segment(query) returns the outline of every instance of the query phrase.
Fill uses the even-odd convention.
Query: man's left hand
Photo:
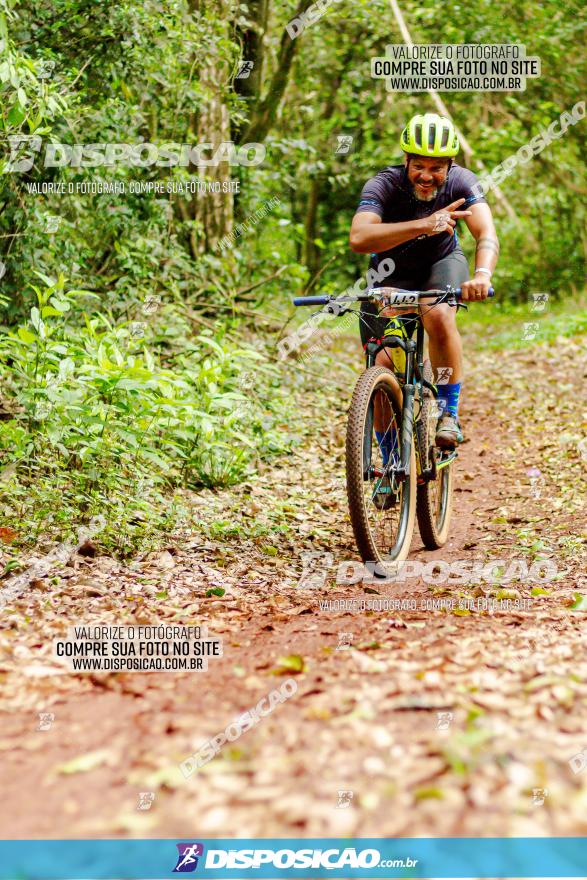
[[[471,279],[463,283],[461,287],[461,297],[463,301],[483,300],[487,298],[489,290],[491,286],[491,280],[489,276],[484,273],[478,273]]]

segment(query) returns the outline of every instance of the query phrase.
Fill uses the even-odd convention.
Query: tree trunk
[[[269,4],[269,0],[248,0],[248,25],[244,28],[239,28],[238,33],[242,46],[242,61],[252,63],[252,69],[241,71],[247,75],[235,78],[235,92],[253,103],[259,99],[263,82],[264,54],[264,38],[267,27]]]
[[[290,190],[290,208],[292,224],[296,226],[299,224],[303,224],[304,217],[297,191],[293,186]],[[302,260],[303,253],[302,248],[302,244],[299,237],[296,232],[294,237],[295,253],[295,261],[299,264]]]
[[[219,39],[212,41],[200,58],[197,74],[204,96],[203,101],[193,119],[193,144],[212,143],[214,152],[220,144],[231,140],[229,112],[225,102],[224,90],[229,77],[228,63],[219,46],[220,39],[230,40],[231,16],[231,0],[192,0],[190,8],[198,10],[203,15],[208,15],[213,22]],[[207,184],[221,183],[220,192],[203,192],[192,195],[189,213],[196,226],[190,236],[192,253],[194,257],[214,249],[223,237],[233,231],[233,193],[222,191],[222,181],[230,179],[231,167],[226,161],[214,166],[197,165],[197,177]]]
[[[312,277],[320,270],[321,257],[320,248],[314,243],[317,236],[317,230],[318,208],[320,196],[321,184],[319,178],[312,178],[304,223],[305,233],[304,262]]]
[[[291,68],[299,43],[300,36],[292,39],[285,28],[282,35],[274,74],[262,100],[258,100],[250,122],[243,132],[240,141],[242,143],[263,142],[269,132],[275,120],[279,106],[287,85]],[[298,17],[313,4],[313,0],[300,0],[294,17]]]

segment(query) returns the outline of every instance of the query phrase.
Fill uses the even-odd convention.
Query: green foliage
[[[290,198],[296,221],[304,222],[312,185],[319,188],[318,216],[306,231],[327,243],[311,267],[313,272],[324,269],[319,286],[329,281],[340,290],[365,271],[366,257],[348,253],[348,230],[363,184],[383,167],[403,161],[398,144],[401,127],[413,112],[438,111],[427,93],[387,93],[383,82],[370,77],[370,58],[385,54],[385,44],[403,42],[387,0],[370,1],[332,4],[320,21],[304,30],[285,113],[279,128],[279,141],[271,150],[272,166],[284,168],[286,180],[297,185]],[[586,22],[583,5],[575,0],[565,5],[549,0],[538,9],[532,4],[488,3],[484,0],[451,7],[450,15],[442,4],[429,0],[399,3],[415,43],[524,43],[528,55],[541,56],[542,77],[528,81],[526,91],[506,93],[442,93],[442,99],[474,151],[471,169],[490,171],[584,98],[585,56],[583,49]],[[496,216],[501,252],[495,282],[502,296],[515,301],[524,300],[528,292],[546,290],[563,296],[583,289],[585,278],[585,162],[587,125],[584,118],[525,166],[519,165],[500,187],[517,216],[512,222],[492,191],[487,198]],[[353,149],[346,154],[336,154],[337,135],[353,135]],[[471,260],[474,250],[471,237],[463,225],[463,245]],[[284,22],[294,14],[292,5],[283,15]]]
[[[108,511],[107,543],[125,551],[184,517],[182,492],[233,483],[292,442],[292,416],[286,413],[286,382],[271,365],[274,341],[289,316],[291,295],[306,289],[344,290],[366,271],[366,257],[349,252],[348,229],[363,183],[379,169],[402,158],[397,145],[401,124],[416,109],[433,109],[428,95],[390,94],[370,76],[369,59],[399,40],[388,0],[357,0],[334,4],[296,40],[290,69],[283,53],[284,25],[295,15],[296,3],[271,3],[267,26],[254,19],[262,4],[223,0],[123,0],[114,4],[89,4],[83,0],[0,1],[0,285],[0,402],[14,417],[0,423],[0,503],[6,521],[16,525],[21,545],[63,534],[70,522]],[[489,171],[582,98],[584,13],[576,0],[563,7],[551,0],[539,7],[478,0],[450,12],[431,0],[401,6],[417,42],[518,41],[542,58],[543,74],[522,93],[444,94],[448,108],[474,148],[473,169],[480,160]],[[495,282],[502,300],[523,300],[529,291],[574,292],[584,284],[584,121],[501,184],[517,216],[510,219],[490,194],[503,247]],[[235,198],[214,202],[172,194],[97,194],[79,192],[77,184],[205,180],[207,168],[145,166],[130,163],[45,167],[46,145],[184,143],[240,138],[260,108],[273,114],[265,144],[268,156],[260,167],[225,166],[222,173],[241,187]],[[235,80],[236,67],[263,32],[251,80]],[[230,233],[233,211],[244,232],[223,250],[215,244],[215,226]],[[583,326],[580,315],[565,320],[563,307],[555,330]],[[37,184],[64,184],[67,194],[34,192]],[[285,80],[285,94],[271,105],[275,75]],[[354,138],[349,154],[335,152],[340,134]],[[254,375],[254,385],[242,384],[243,373]],[[463,245],[470,255],[473,241],[465,233]],[[16,148],[15,138],[37,138]],[[260,216],[249,229],[245,222],[260,210]]]
[[[124,526],[124,511],[130,509],[138,521],[168,522],[166,496],[181,487],[227,485],[245,477],[260,458],[284,449],[284,435],[277,432],[276,423],[283,415],[284,403],[265,353],[252,347],[237,347],[226,338],[219,340],[205,330],[193,339],[172,306],[166,309],[167,326],[174,328],[176,338],[163,357],[155,352],[157,327],[143,322],[113,323],[111,316],[81,312],[82,305],[98,298],[85,290],[66,289],[63,275],[55,283],[44,277],[46,286],[35,286],[36,302],[27,319],[3,338],[0,345],[0,376],[17,410],[15,419],[0,423],[0,452],[4,461],[18,464],[8,480],[0,484],[3,519],[22,532],[22,518],[57,534],[65,522],[99,512],[117,523],[118,545],[132,539],[132,530]],[[59,490],[61,510],[55,511],[54,496]]]
[[[481,304],[473,304],[467,313],[459,315],[459,320],[465,328],[475,334],[475,348],[487,348],[497,350],[531,347],[539,343],[564,345],[564,337],[577,337],[587,334],[587,304],[584,299],[573,301],[549,300],[545,312],[532,311],[532,306],[527,303],[521,304],[513,304],[506,299],[499,297]],[[538,325],[525,335],[525,325]]]

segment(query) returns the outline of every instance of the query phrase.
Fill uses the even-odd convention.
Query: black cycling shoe
[[[435,440],[437,447],[443,449],[455,449],[464,439],[458,418],[449,413],[444,413],[440,418],[437,425]]]

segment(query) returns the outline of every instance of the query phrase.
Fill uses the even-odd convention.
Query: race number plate
[[[399,307],[406,307],[417,308],[418,304],[418,297],[417,293],[402,291],[392,288],[381,288],[372,290],[373,297],[376,297],[383,309]]]
[[[416,294],[400,293],[387,295],[382,299],[382,303],[385,307],[408,306],[417,306],[418,302],[418,298]]]

